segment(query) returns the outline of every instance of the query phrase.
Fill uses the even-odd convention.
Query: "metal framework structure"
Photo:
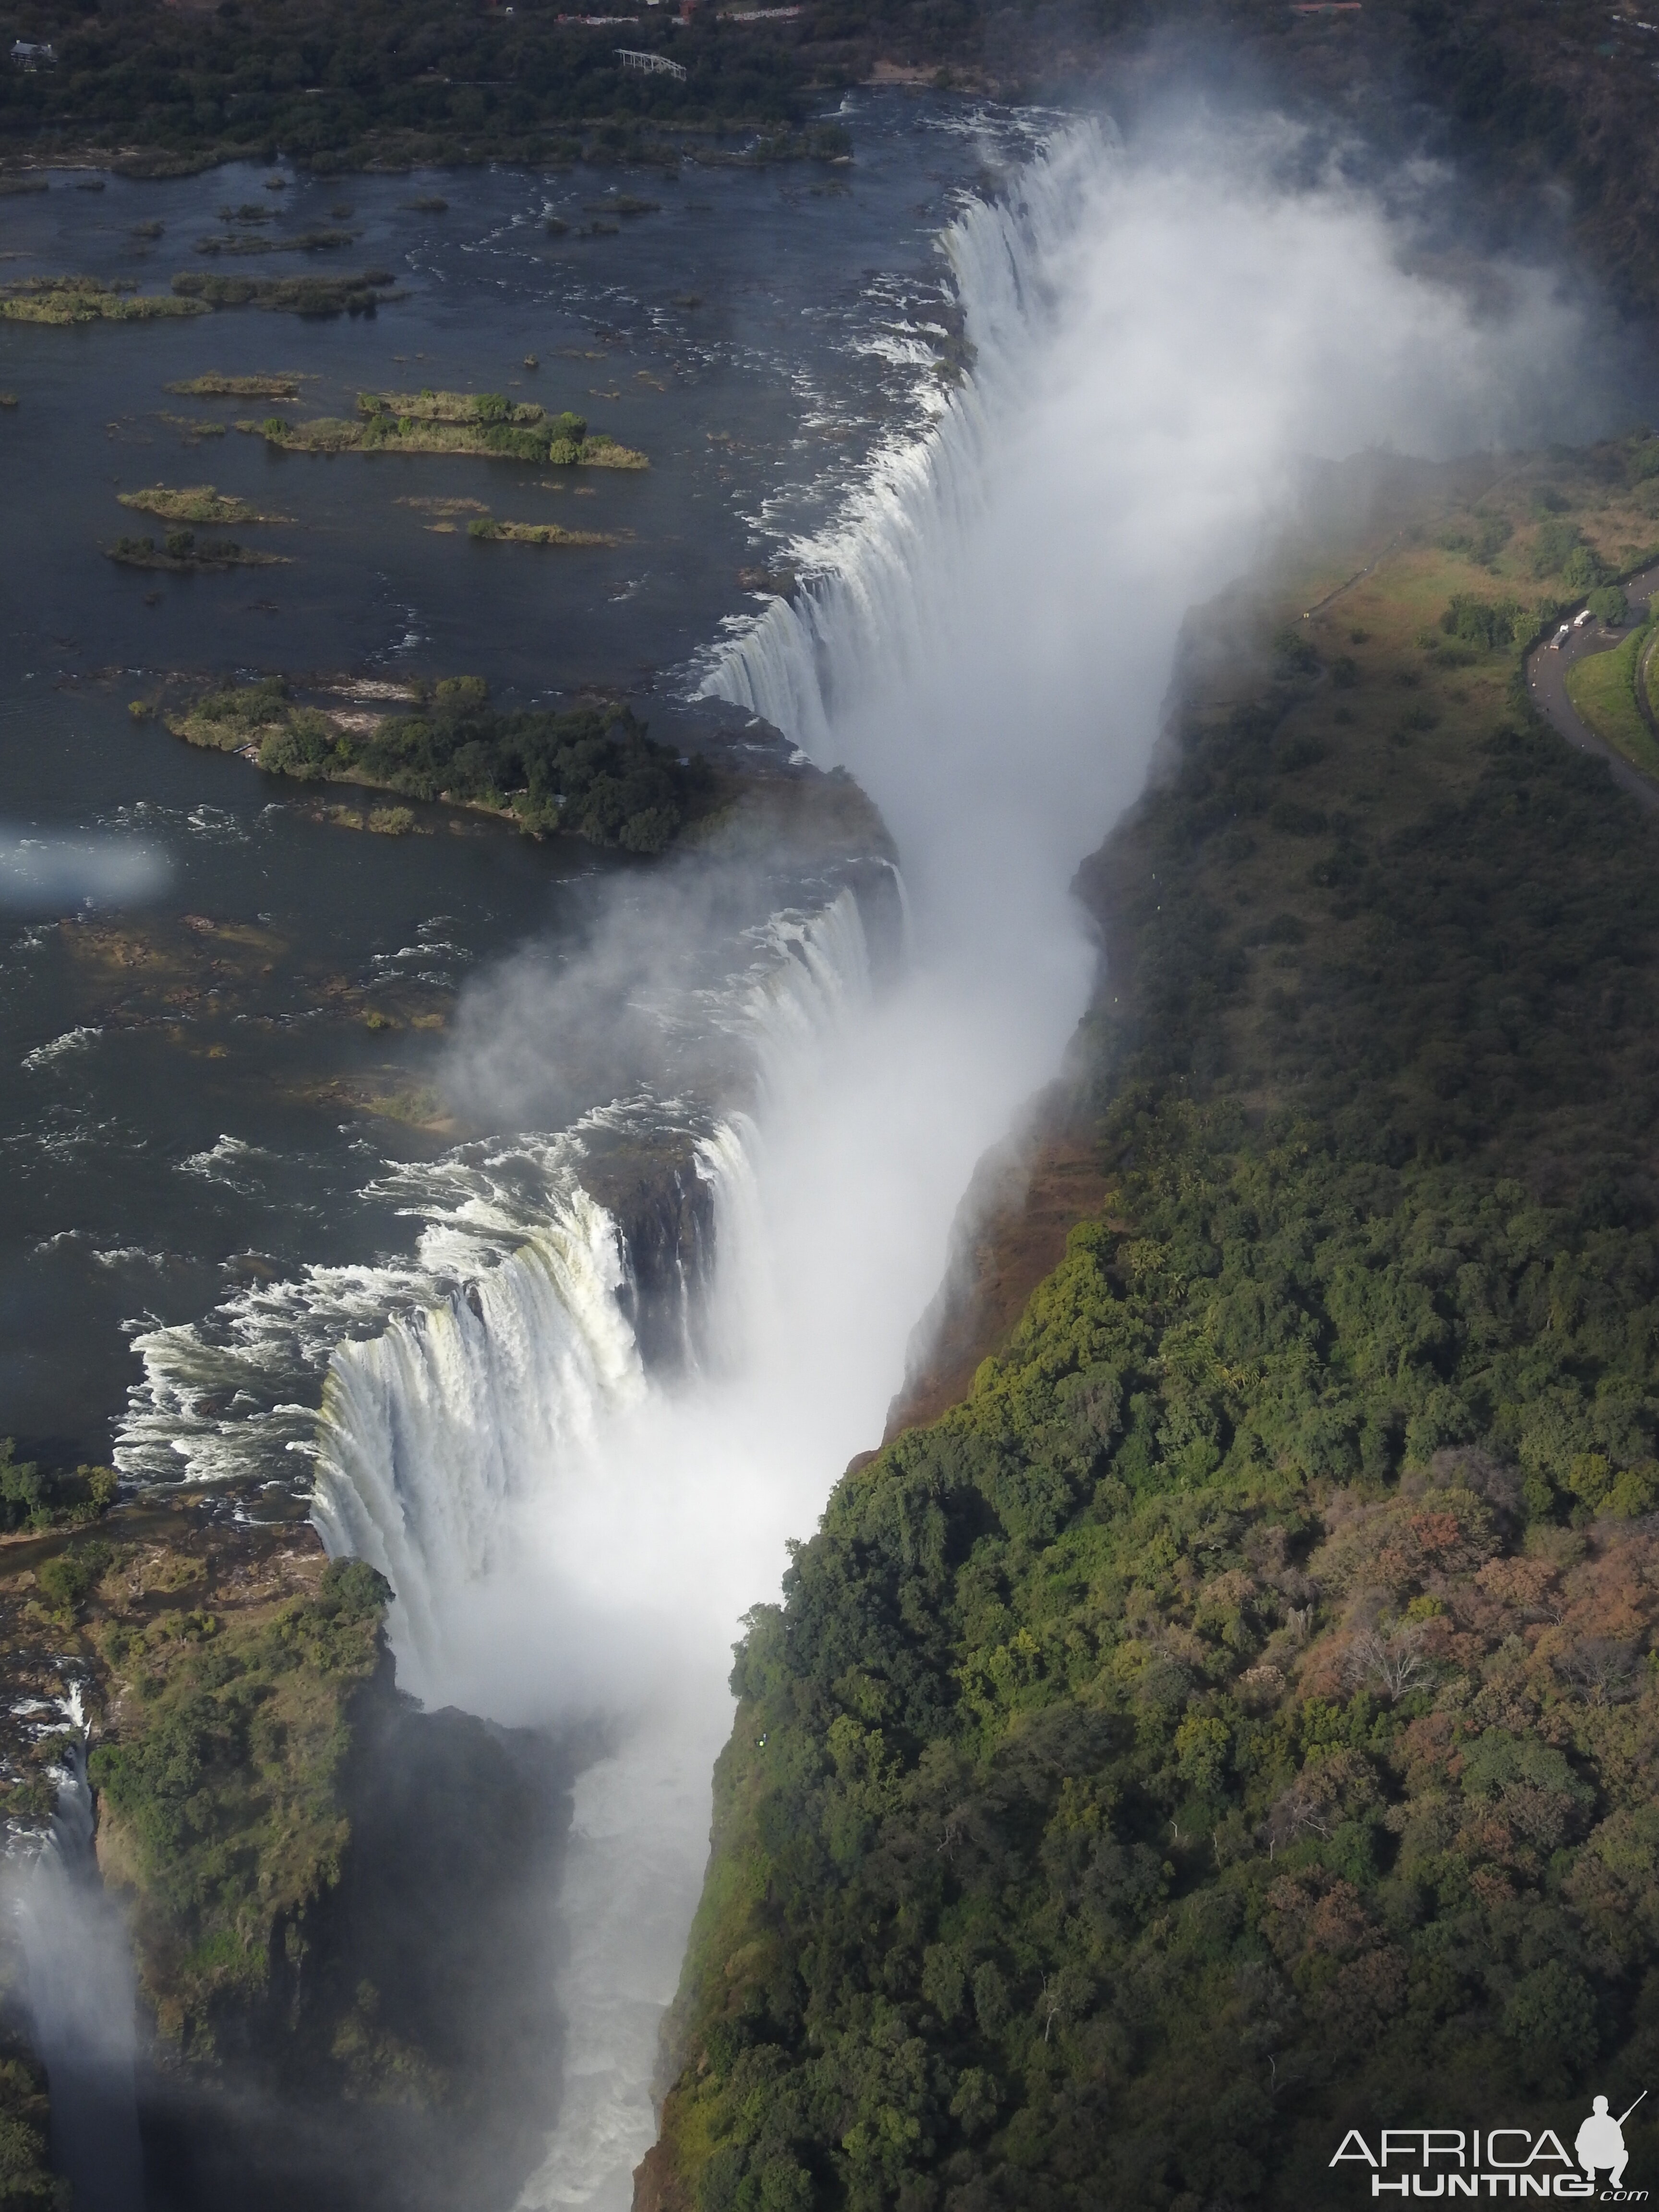
[[[625,68],[648,74],[667,74],[682,81],[687,80],[689,73],[687,68],[662,55],[635,50],[617,49],[617,52]]]

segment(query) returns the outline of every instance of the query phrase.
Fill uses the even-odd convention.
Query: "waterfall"
[[[567,2063],[558,2120],[523,2206],[625,2209],[630,2168],[649,2142],[655,2027],[672,1989],[702,1865],[712,1756],[729,1723],[729,1644],[746,1609],[776,1589],[789,1540],[808,1534],[840,1468],[880,1434],[911,1329],[942,1276],[951,1217],[978,1158],[1056,1066],[1088,998],[1097,951],[1067,888],[1079,865],[1142,786],[1182,619],[1254,559],[1283,515],[1309,451],[1349,454],[1370,441],[1451,447],[1496,434],[1518,369],[1565,386],[1570,311],[1517,276],[1508,319],[1407,270],[1404,236],[1364,194],[1304,158],[1290,127],[1231,131],[1206,119],[1132,154],[1093,127],[1060,135],[997,204],[970,202],[945,238],[975,367],[918,439],[884,447],[831,526],[787,550],[803,587],[729,629],[696,680],[775,722],[823,763],[844,760],[877,803],[900,849],[915,921],[899,971],[874,990],[857,898],[837,884],[814,912],[780,911],[756,934],[744,969],[681,1012],[734,1048],[723,1088],[607,1107],[559,1136],[491,1140],[388,1180],[425,1224],[415,1260],[250,1294],[216,1334],[156,1331],[132,1453],[226,1451],[230,1376],[291,1447],[290,1340],[327,1370],[316,1435],[318,1521],[331,1547],[359,1550],[392,1578],[393,1647],[414,1687],[507,1723],[602,1723],[611,1748],[581,1778],[565,1890]],[[611,1139],[691,1175],[711,1208],[714,1258],[674,1277],[687,1320],[672,1362],[642,1355],[639,1273]],[[534,1097],[534,994],[473,988],[471,1045]],[[606,973],[562,1003],[602,1014]]]
[[[443,1685],[443,1613],[446,1591],[491,1571],[503,1513],[538,1464],[589,1454],[607,1409],[629,1404],[645,1389],[644,1368],[618,1298],[625,1282],[625,1259],[612,1218],[577,1187],[559,1202],[553,1219],[504,1261],[393,1322],[380,1337],[337,1349],[325,1383],[313,1516],[331,1553],[365,1557],[391,1580],[407,1625],[399,1644],[405,1686],[427,1698]]]
[[[835,724],[858,701],[906,672],[932,629],[938,597],[949,585],[948,549],[966,540],[984,515],[988,457],[1051,312],[1044,270],[1077,223],[1083,195],[1118,154],[1105,128],[1090,124],[1068,133],[1018,177],[1006,199],[971,201],[940,241],[963,305],[975,365],[925,436],[892,442],[874,455],[864,482],[824,535],[793,543],[787,556],[804,579],[793,599],[775,598],[720,652],[701,682],[703,693],[732,701],[773,722],[822,763],[835,757]]]
[[[690,1144],[690,1170],[712,1194],[712,1254],[676,1255],[684,1355],[681,1376],[647,1370],[638,1336],[638,1278],[629,1240],[617,1219],[582,1186],[586,1155],[573,1150],[562,1162],[562,1185],[509,1252],[495,1246],[469,1270],[453,1213],[423,1252],[428,1269],[416,1297],[378,1334],[336,1345],[324,1386],[312,1515],[331,1553],[362,1556],[386,1576],[396,1595],[392,1628],[404,1685],[429,1701],[460,1701],[475,1683],[457,1636],[471,1600],[503,1573],[502,1544],[522,1541],[522,1516],[603,1482],[618,1430],[649,1395],[669,1402],[702,1347],[716,1368],[741,1355],[765,1264],[753,1156],[763,1139],[756,1118],[733,1110]],[[757,932],[756,956],[738,983],[705,1011],[746,1048],[763,1118],[836,1042],[869,996],[869,952],[856,896],[843,889],[817,915],[775,914]],[[674,1121],[667,1112],[622,1122],[625,1141],[658,1144]],[[706,1300],[690,1277],[713,1278]]]
[[[94,1850],[94,1808],[87,1774],[87,1735],[78,1686],[64,1701],[67,1720],[57,1808],[49,1834],[24,1872],[15,1891],[15,1911],[27,1978],[27,1999],[34,2046],[46,2069],[51,2099],[52,2165],[71,2183],[77,2212],[141,2212],[144,2195],[134,2083],[134,1984],[122,1915],[101,1887]]]

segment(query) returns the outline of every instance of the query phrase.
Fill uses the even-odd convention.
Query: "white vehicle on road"
[[[1581,628],[1591,619],[1591,611],[1587,607],[1574,618],[1571,627],[1576,629]]]

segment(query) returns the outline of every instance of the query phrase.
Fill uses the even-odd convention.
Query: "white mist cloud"
[[[1011,271],[1012,223],[987,210],[969,217],[955,248],[963,281],[994,302],[981,344],[978,434],[959,438],[974,453],[937,472],[922,526],[884,567],[884,604],[873,614],[830,586],[819,628],[830,698],[817,736],[872,789],[897,838],[925,938],[948,962],[961,950],[1019,974],[1068,933],[1061,909],[1071,871],[1141,786],[1182,616],[1248,567],[1291,510],[1305,461],[1382,447],[1437,458],[1536,434],[1573,399],[1582,321],[1547,273],[1512,269],[1472,296],[1411,270],[1419,234],[1338,177],[1291,189],[1282,175],[1300,137],[1277,124],[1220,138],[1195,124],[1128,155],[1076,141],[1031,186],[1026,230],[1039,240],[1040,275]],[[975,513],[963,528],[961,478],[971,475]],[[878,513],[878,538],[898,534]]]
[[[912,1326],[937,1285],[952,1213],[976,1159],[1056,1066],[1088,994],[1096,952],[1067,882],[1144,781],[1182,616],[1249,565],[1291,508],[1306,459],[1382,446],[1437,455],[1544,429],[1549,395],[1572,389],[1579,323],[1543,276],[1511,270],[1477,300],[1408,267],[1416,234],[1337,174],[1298,180],[1308,148],[1281,125],[1221,131],[1200,120],[1122,154],[1083,133],[1026,181],[1018,210],[971,210],[951,240],[979,368],[927,448],[884,456],[839,530],[803,554],[826,571],[798,605],[775,604],[715,685],[781,723],[824,763],[845,760],[878,803],[898,842],[915,915],[914,956],[901,979],[774,1073],[741,1236],[721,1255],[722,1290],[747,1319],[728,1368],[683,1389],[616,1389],[550,1449],[545,1429],[478,1439],[477,1464],[514,1462],[495,1571],[459,1586],[435,1559],[447,1651],[427,1690],[516,1722],[597,1707],[654,1717],[582,1786],[586,1832],[564,1904],[578,1946],[566,1991],[575,2050],[568,2115],[526,2204],[627,2203],[626,2169],[648,2141],[655,2011],[672,1990],[706,1834],[708,1760],[728,1723],[722,1677],[738,1615],[776,1590],[787,1537],[806,1534],[848,1457],[878,1438]],[[589,1025],[629,1037],[635,1006],[680,957],[678,893],[603,929],[592,953],[537,993],[521,969],[473,999],[461,1031],[484,1089],[524,1102],[558,1090],[560,1060]]]
[[[33,835],[0,824],[0,909],[33,915],[55,915],[86,904],[117,906],[140,902],[159,895],[171,877],[171,864],[166,854],[151,846],[129,838]]]

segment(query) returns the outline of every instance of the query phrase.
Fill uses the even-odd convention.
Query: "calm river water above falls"
[[[390,1164],[439,1154],[453,1136],[426,1130],[447,1007],[465,976],[527,937],[574,942],[617,866],[572,840],[538,846],[431,809],[436,837],[365,837],[322,822],[315,793],[186,747],[126,708],[165,678],[307,672],[380,680],[480,672],[503,699],[535,702],[586,684],[682,693],[723,625],[755,607],[737,572],[828,514],[878,440],[915,433],[935,405],[943,271],[933,240],[1009,128],[878,94],[849,107],[858,155],[850,168],[686,167],[677,178],[616,171],[303,179],[266,196],[264,169],[225,169],[164,185],[51,176],[49,191],[0,202],[6,278],[82,271],[163,290],[175,270],[233,266],[194,255],[225,205],[270,204],[274,236],[341,222],[360,234],[340,266],[392,270],[406,295],[371,318],[311,321],[246,308],[176,322],[64,329],[0,324],[0,460],[13,526],[0,546],[0,825],[141,835],[165,852],[171,881],[147,912],[0,926],[0,1431],[52,1455],[108,1456],[137,1372],[132,1335],[190,1321],[305,1265],[361,1263],[410,1248],[415,1232],[384,1182]],[[434,386],[568,405],[652,459],[647,475],[592,471],[562,491],[533,467],[457,458],[281,455],[228,426],[263,404],[172,396],[163,387],[203,372],[297,371],[307,380],[289,414],[350,413],[359,390]],[[184,578],[116,567],[99,547],[165,525],[122,509],[115,495],[153,483],[217,484],[295,522],[240,532],[293,565]],[[416,501],[474,498],[497,514],[617,532],[614,550],[477,545]],[[659,204],[605,235],[583,233],[619,191]],[[332,267],[336,256],[273,254],[233,265],[261,276]],[[140,1471],[164,1468],[154,1433],[135,1448]]]

